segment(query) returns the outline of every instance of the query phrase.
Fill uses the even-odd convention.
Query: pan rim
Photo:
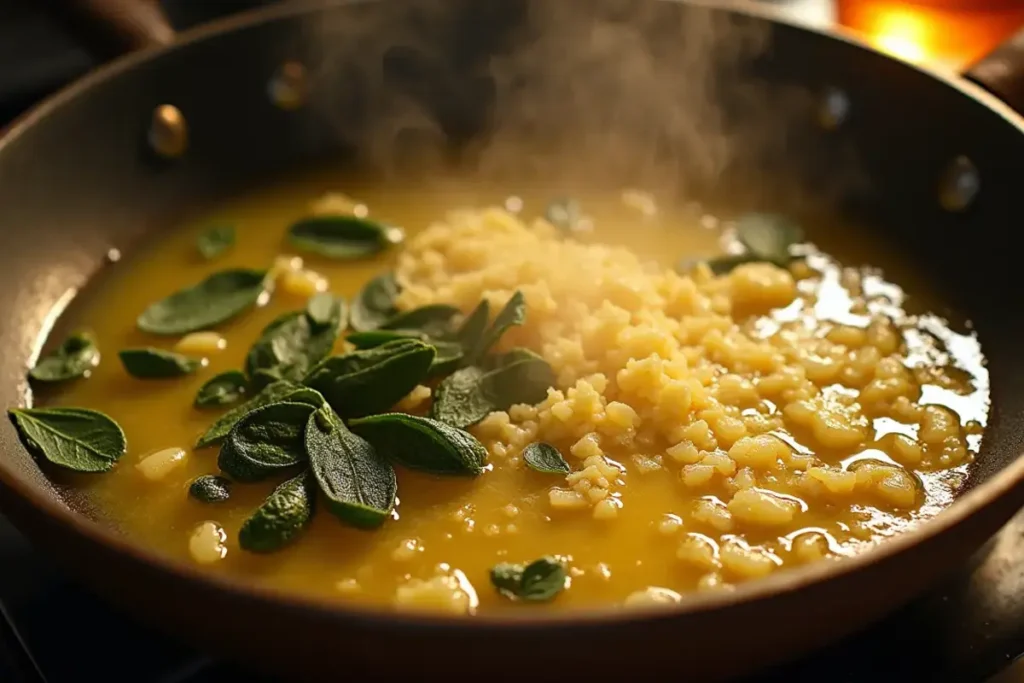
[[[0,485],[39,514],[58,524],[62,532],[75,535],[157,573],[168,575],[192,589],[212,589],[232,600],[256,602],[270,609],[311,612],[327,620],[345,620],[395,628],[485,629],[490,632],[575,628],[579,629],[671,620],[730,607],[749,606],[860,571],[943,533],[998,502],[1024,483],[1024,452],[991,479],[971,489],[935,517],[842,561],[813,563],[739,585],[734,591],[684,594],[682,601],[670,607],[658,606],[625,610],[619,605],[575,609],[568,612],[521,615],[450,616],[401,612],[382,607],[322,602],[295,592],[228,579],[146,548],[105,525],[51,500],[51,494],[15,474],[0,460]],[[98,68],[39,102],[0,132],[0,152],[37,123],[93,87],[150,60],[154,60],[181,47],[240,30],[306,14],[330,11],[338,7],[381,2],[385,0],[309,0],[250,10],[182,32],[171,45],[122,56]],[[958,75],[893,59],[842,29],[825,31],[781,16],[771,8],[742,4],[737,0],[657,0],[695,6],[750,17],[835,40],[897,62],[960,92],[1007,121],[1024,136],[1024,118],[995,96]]]

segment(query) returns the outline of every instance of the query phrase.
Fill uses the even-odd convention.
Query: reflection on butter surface
[[[874,271],[845,268],[811,247],[787,268],[752,262],[715,277],[704,265],[683,276],[671,267],[683,257],[719,253],[727,236],[714,221],[627,195],[580,199],[587,229],[569,238],[537,220],[550,196],[523,191],[522,199],[467,187],[437,192],[336,185],[324,174],[227,203],[147,251],[117,264],[72,316],[95,331],[106,363],[44,404],[88,406],[118,419],[128,436],[129,452],[111,474],[73,478],[138,543],[223,575],[340,602],[354,601],[460,613],[673,603],[689,591],[722,590],[802,563],[835,560],[884,539],[947,506],[978,450],[988,408],[988,379],[975,338],[952,331],[937,315],[906,315],[903,290]],[[243,367],[246,352],[265,324],[324,288],[349,299],[372,277],[391,267],[402,285],[399,308],[449,302],[467,313],[484,297],[496,311],[517,288],[527,299],[527,321],[501,338],[499,351],[523,345],[548,360],[558,380],[543,402],[493,413],[469,430],[488,448],[489,465],[477,478],[429,476],[397,467],[399,502],[392,519],[373,532],[348,528],[322,508],[297,542],[271,555],[253,555],[238,548],[239,526],[279,481],[235,485],[227,502],[203,504],[186,494],[196,476],[217,473],[217,450],[190,447],[219,413],[191,407],[197,389],[217,372]],[[149,303],[222,268],[273,265],[279,282],[268,304],[217,328],[218,335],[158,339],[135,329],[135,318]],[[341,262],[295,254],[283,241],[286,227],[312,209],[309,204],[331,186],[347,194],[320,201],[315,210],[363,212],[406,230],[406,243],[376,260]],[[566,588],[548,603],[511,602],[490,584],[489,570],[500,562],[528,563],[545,555],[564,559]],[[117,349],[148,345],[172,349],[176,343],[208,358],[208,366],[188,378],[143,381],[130,378],[113,359]],[[237,225],[238,243],[215,262],[204,262],[195,251],[196,234],[214,221]],[[534,472],[521,459],[522,448],[535,440],[556,445],[573,470],[567,476]],[[396,408],[425,415],[434,386],[419,386]]]

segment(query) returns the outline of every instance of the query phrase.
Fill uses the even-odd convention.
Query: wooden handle
[[[47,6],[52,16],[87,49],[98,57],[108,59],[130,51],[168,45],[174,40],[174,31],[157,0],[46,0],[43,4]]]
[[[1024,29],[1021,30],[996,48],[985,57],[968,68],[963,74],[966,78],[980,85],[1001,99],[1018,112],[1024,113]]]

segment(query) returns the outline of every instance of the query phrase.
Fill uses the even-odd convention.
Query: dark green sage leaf
[[[429,337],[434,338],[444,338],[451,334],[451,320],[460,313],[458,308],[444,304],[432,304],[400,313],[387,320],[378,327],[382,329],[409,330],[419,330]]]
[[[349,421],[350,428],[371,443],[379,452],[395,462],[409,468],[442,475],[478,475],[482,473],[487,456],[486,449],[477,439],[467,432],[433,419],[398,413],[386,413]]]
[[[477,366],[469,366],[458,370],[443,380],[436,389],[430,412],[430,417],[458,428],[464,429],[479,422],[492,412],[498,409],[484,386],[484,378],[488,372]]]
[[[197,240],[197,247],[203,257],[208,260],[212,260],[228,250],[234,244],[236,236],[235,226],[231,225],[225,224],[212,226],[203,231],[199,236]]]
[[[365,440],[349,431],[329,406],[324,406],[310,416],[305,433],[305,446],[314,475],[328,502],[328,509],[340,519],[358,528],[374,528],[379,526],[390,516],[395,504],[397,492],[397,479],[392,465]]]
[[[490,321],[490,308],[487,300],[482,300],[463,321],[456,334],[456,338],[462,347],[463,351],[463,364],[468,365],[475,363],[483,352],[481,346]]]
[[[194,406],[199,408],[224,406],[235,403],[242,399],[247,390],[248,384],[247,377],[239,370],[229,370],[218,374],[206,381],[199,390],[194,400]]]
[[[181,290],[149,306],[137,319],[137,326],[145,332],[161,335],[178,335],[209,328],[233,318],[254,305],[259,297],[264,292],[266,271],[242,269],[233,269],[215,273],[196,285]]]
[[[506,304],[496,316],[494,321],[483,336],[475,351],[478,357],[485,355],[508,329],[514,326],[521,326],[526,320],[526,308],[525,299],[518,289],[510,298]]]
[[[261,391],[244,403],[228,411],[217,420],[210,427],[197,441],[195,448],[205,448],[216,444],[224,440],[236,423],[248,414],[260,407],[279,402],[306,403],[316,408],[324,404],[324,399],[317,391],[288,381],[283,380],[266,385]]]
[[[500,563],[491,569],[491,581],[501,594],[511,599],[532,602],[541,602],[551,600],[565,588],[567,576],[565,565],[555,557],[543,557],[525,566],[518,564]]]
[[[435,348],[435,356],[429,370],[429,376],[434,377],[447,374],[454,371],[461,365],[463,357],[462,347],[458,342],[440,341],[428,341],[428,343]]]
[[[100,361],[100,354],[93,337],[90,333],[82,331],[69,336],[53,353],[40,359],[28,374],[31,379],[40,382],[61,382],[86,376]]]
[[[418,340],[406,339],[390,342],[378,347],[327,358],[314,368],[304,380],[305,384],[319,392],[340,416],[347,419],[387,411],[425,378],[435,357],[435,349],[431,346]]]
[[[762,213],[750,213],[739,218],[736,227],[737,238],[757,260],[769,261],[779,265],[786,265],[791,261],[790,247],[804,240],[803,230],[796,223],[782,215]]]
[[[304,441],[305,426],[315,407],[305,403],[281,402],[261,407],[244,416],[232,429],[221,448],[218,458],[218,467],[236,481],[245,482],[259,481],[306,460]]]
[[[349,260],[359,259],[376,254],[392,244],[389,235],[393,233],[386,227],[371,220],[350,215],[324,215],[305,218],[292,225],[289,230],[289,240],[291,244],[300,249],[334,259]]]
[[[397,313],[395,302],[400,290],[393,273],[385,273],[371,280],[361,291],[352,304],[350,315],[350,325],[353,330],[360,332],[370,331],[378,328]]]
[[[347,307],[344,300],[326,292],[322,292],[312,296],[307,303],[306,310],[306,315],[315,329],[334,326],[342,330],[347,322]]]
[[[729,272],[734,268],[743,264],[753,262],[759,259],[749,252],[739,254],[728,254],[711,258],[689,258],[681,260],[676,267],[677,272],[684,273],[689,273],[700,263],[705,263],[715,275],[722,275]]]
[[[193,373],[202,365],[201,361],[177,353],[155,348],[123,349],[118,354],[125,369],[131,376],[142,379],[158,379],[178,377]]]
[[[126,438],[121,428],[113,419],[97,411],[79,408],[39,408],[35,409],[8,409],[8,415],[17,429],[23,443],[33,455],[42,457],[54,465],[73,471],[93,473],[109,471],[126,450]]]
[[[316,492],[316,482],[311,472],[307,471],[277,486],[267,499],[243,524],[239,532],[239,543],[241,548],[248,551],[264,553],[276,551],[294,540],[306,527],[314,515]]]
[[[557,448],[547,443],[537,442],[527,445],[523,450],[523,459],[530,468],[540,473],[565,475],[571,473],[571,468]]]
[[[568,232],[574,231],[582,217],[582,211],[578,202],[569,198],[560,198],[550,203],[546,209],[545,214],[545,219],[554,226]]]
[[[282,379],[298,382],[318,363],[329,355],[339,335],[342,321],[340,304],[336,301],[332,309],[329,324],[316,327],[304,312],[291,312],[280,316],[264,328],[259,339],[254,343],[246,357],[246,371],[254,385],[258,389],[273,381]]]
[[[426,335],[417,330],[388,330],[376,329],[362,332],[353,332],[347,335],[346,340],[358,349],[367,349],[377,347],[389,342],[406,339],[413,339],[422,341],[426,341]]]
[[[189,495],[193,498],[204,503],[215,503],[227,501],[230,497],[230,481],[223,477],[215,475],[204,475],[194,479],[189,488]]]

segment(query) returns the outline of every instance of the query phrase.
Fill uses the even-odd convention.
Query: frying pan
[[[852,559],[814,564],[716,594],[689,597],[676,609],[625,613],[611,609],[575,614],[456,620],[322,605],[273,591],[236,585],[155,555],[118,534],[78,495],[50,484],[9,428],[0,430],[0,507],[22,532],[96,592],[179,637],[258,669],[310,680],[440,675],[508,680],[542,677],[675,674],[693,680],[732,676],[791,657],[862,627],[923,591],[985,543],[1024,503],[1024,367],[1017,343],[1024,331],[1019,253],[1010,240],[1020,221],[1024,152],[1024,121],[1007,105],[1024,106],[1019,80],[1023,39],[1012,42],[970,71],[970,79],[944,76],[892,60],[844,36],[831,36],[775,20],[763,11],[652,0],[631,2],[499,0],[484,3],[455,0],[292,3],[262,9],[176,37],[143,5],[90,1],[76,9],[105,13],[122,47],[145,48],[108,64],[43,103],[11,126],[0,141],[0,348],[0,395],[8,406],[31,400],[24,375],[67,298],[104,269],[109,248],[126,249],[173,222],[181,212],[285,169],[328,157],[378,170],[392,155],[419,144],[439,163],[477,162],[502,123],[530,97],[533,115],[516,120],[524,149],[566,151],[560,140],[576,129],[605,132],[618,146],[602,165],[626,174],[644,170],[611,126],[644,132],[663,123],[656,117],[596,117],[587,82],[560,102],[551,95],[570,81],[544,79],[585,50],[578,39],[561,42],[496,88],[485,67],[497,53],[513,57],[559,30],[585,36],[591,21],[619,27],[642,13],[632,30],[666,89],[699,81],[697,96],[715,91],[715,116],[699,113],[733,152],[712,163],[694,161],[702,134],[637,137],[691,196],[714,198],[729,190],[764,208],[803,210],[816,202],[879,235],[928,273],[956,308],[967,313],[989,359],[992,405],[980,456],[957,501],[939,516]],[[680,26],[726,27],[767,37],[743,59],[698,80],[691,65],[677,64]],[[303,107],[268,96],[268,81],[283,73],[294,75],[310,99]],[[172,103],[187,126],[187,138],[155,110]],[[572,24],[536,20],[554,7],[574,12]],[[393,126],[395,120],[431,121],[432,143],[422,146],[424,126]],[[396,119],[395,111],[412,103],[419,119]],[[623,101],[613,89],[601,93],[615,110]],[[391,46],[415,46],[393,61]],[[617,81],[590,73],[606,90]],[[600,139],[584,153],[600,155]],[[685,102],[700,110],[702,96]]]

